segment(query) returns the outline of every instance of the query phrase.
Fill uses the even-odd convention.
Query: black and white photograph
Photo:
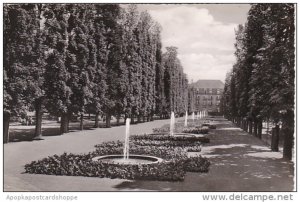
[[[233,193],[232,198],[216,198],[217,201],[228,200],[254,200],[293,201],[292,194],[297,192],[296,83],[296,50],[297,6],[296,2],[256,3],[195,3],[155,3],[73,2],[12,2],[2,2],[2,88],[3,134],[3,192],[71,192],[75,195],[79,192],[199,192],[203,197],[198,200],[215,200],[210,192],[224,192]],[[265,198],[261,192],[282,193],[270,195],[275,199]],[[244,193],[241,199],[236,199],[234,193]],[[261,194],[256,199],[250,192]],[[5,194],[5,200],[11,201]]]

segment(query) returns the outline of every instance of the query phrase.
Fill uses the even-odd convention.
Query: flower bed
[[[209,129],[207,128],[194,127],[191,127],[183,129],[183,131],[181,132],[185,133],[200,134],[208,134]]]
[[[164,161],[160,163],[154,164],[141,164],[137,165],[123,164],[110,164],[99,161],[92,161],[91,154],[85,155],[80,155],[68,154],[64,153],[64,154],[60,156],[56,155],[43,159],[39,161],[34,161],[29,164],[25,164],[25,169],[26,173],[31,173],[53,175],[85,176],[88,177],[99,177],[101,178],[106,177],[110,178],[133,179],[140,179],[176,181],[180,181],[184,179],[185,170],[183,169],[183,165],[184,161],[179,160],[169,161]]]
[[[216,125],[215,124],[205,123],[198,125],[200,124],[189,124],[189,127],[185,127],[183,126],[185,125],[176,123],[175,125],[174,132],[177,133],[185,133],[202,134],[208,134],[210,128],[211,129],[216,129]],[[154,128],[153,130],[153,134],[164,134],[168,135],[170,132],[170,130],[169,125],[165,125],[160,128]]]
[[[216,125],[215,124],[207,123],[203,123],[202,126],[204,127],[208,127],[210,129],[216,129]]]
[[[202,144],[203,143],[196,141],[198,142],[186,141],[172,141],[168,140],[164,141],[156,140],[145,140],[141,139],[139,140],[132,140],[132,142],[134,145],[145,146],[161,146],[176,147],[180,147],[184,148],[189,147],[197,147],[197,148],[201,146]],[[198,150],[200,151],[199,148]]]
[[[208,172],[209,170],[210,163],[207,159],[200,156],[196,156],[194,157],[190,157],[184,162],[186,163],[185,165],[186,169],[184,169],[188,172]]]
[[[92,153],[79,155],[65,153],[59,156],[59,155],[50,156],[41,160],[32,162],[25,165],[25,173],[31,173],[53,175],[87,176],[90,177],[100,177],[128,179],[158,180],[173,181],[179,181],[184,180],[185,171],[194,172],[207,172],[210,163],[207,159],[200,156],[188,158],[187,153],[188,147],[184,148],[171,146],[166,143],[166,146],[148,145],[137,145],[134,141],[130,143],[130,153],[140,155],[149,155],[159,157],[164,160],[161,162],[150,164],[112,164],[99,161],[93,161],[92,158],[97,156],[115,154],[123,154],[123,143],[119,141],[115,142],[106,142],[95,146],[96,150]]]
[[[153,134],[147,134],[143,135],[134,135],[130,137],[132,141],[133,140],[150,140],[155,141],[153,140],[160,141],[188,141],[192,143],[192,142],[196,142],[209,143],[209,138],[201,136],[183,136],[185,135],[179,136],[173,136],[169,135]]]

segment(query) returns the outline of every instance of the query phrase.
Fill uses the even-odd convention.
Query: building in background
[[[189,97],[193,97],[193,106],[191,106],[189,110],[191,111],[195,111],[206,110],[210,112],[219,112],[220,110],[220,102],[224,87],[224,83],[222,81],[218,80],[199,80],[196,82],[194,82],[190,84],[189,89]]]

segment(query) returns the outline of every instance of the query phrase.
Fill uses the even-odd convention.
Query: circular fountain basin
[[[153,164],[161,162],[163,159],[157,157],[141,155],[129,155],[129,159],[124,159],[124,156],[122,155],[106,155],[102,156],[98,156],[93,158],[92,160],[95,161],[100,161],[105,163],[114,164]]]

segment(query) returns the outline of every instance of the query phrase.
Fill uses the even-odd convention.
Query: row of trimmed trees
[[[295,14],[293,4],[253,4],[249,11],[247,21],[245,25],[240,25],[236,31],[236,39],[235,48],[236,62],[231,72],[227,74],[222,101],[222,110],[226,117],[230,119],[246,131],[252,133],[261,139],[262,127],[262,121],[271,121],[275,124],[278,132],[279,123],[282,123],[282,131],[284,135],[284,143],[283,156],[288,159],[292,159],[292,152],[294,136],[295,82],[295,28],[294,24]]]
[[[35,136],[41,135],[42,117],[44,111],[61,118],[60,134],[68,132],[69,122],[72,116],[80,116],[80,128],[83,129],[83,114],[88,113],[95,114],[95,127],[99,127],[100,116],[106,117],[106,126],[110,127],[111,116],[115,116],[118,123],[121,117],[130,117],[139,121],[153,120],[154,114],[162,118],[170,116],[170,110],[178,114],[184,114],[188,104],[188,80],[177,57],[177,48],[168,46],[166,52],[162,54],[162,45],[160,36],[161,28],[146,11],[139,13],[135,5],[130,5],[124,8],[117,4],[4,4],[4,11],[4,143],[9,140],[9,124],[11,116],[19,116],[28,111],[36,111],[36,129]]]

